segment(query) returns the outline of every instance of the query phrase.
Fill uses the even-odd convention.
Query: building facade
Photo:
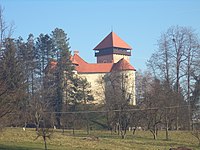
[[[106,86],[110,84],[105,82],[104,78],[108,77],[117,78],[115,79],[121,82],[122,80],[123,82],[124,83],[120,83],[121,88],[122,86],[126,88],[126,96],[129,101],[130,105],[136,105],[135,96],[135,68],[130,64],[130,60],[131,52],[132,48],[118,36],[113,32],[112,32],[106,36],[93,50],[95,51],[95,57],[97,58],[97,62],[95,63],[88,63],[80,56],[78,51],[74,51],[74,55],[72,57],[72,62],[74,62],[76,66],[75,67],[75,71],[77,75],[83,78],[86,78],[87,80],[91,85],[91,89],[94,99],[93,103],[99,104],[101,103],[105,103],[105,94]]]

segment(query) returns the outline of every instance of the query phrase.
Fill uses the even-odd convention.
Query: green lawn
[[[190,132],[176,131],[170,131],[170,140],[168,141],[165,140],[165,132],[159,132],[158,138],[157,140],[153,140],[152,136],[149,131],[136,131],[136,134],[134,136],[129,132],[126,139],[122,139],[116,134],[111,135],[109,131],[92,131],[90,135],[86,135],[86,131],[76,131],[74,136],[72,135],[72,131],[67,131],[63,134],[60,130],[56,130],[53,134],[50,140],[47,139],[48,150],[93,150],[91,149],[98,150],[156,150],[167,150],[171,147],[175,147],[184,146],[191,148],[194,150],[198,150],[197,144],[197,140],[192,136]],[[37,140],[33,140],[37,137],[35,130],[33,129],[28,129],[24,131],[20,128],[7,128],[0,132],[0,150],[43,150],[44,146],[42,138],[40,136]],[[100,138],[97,140],[92,140],[87,136],[95,136]]]

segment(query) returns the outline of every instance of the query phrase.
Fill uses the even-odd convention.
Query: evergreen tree
[[[33,34],[30,34],[28,37],[27,42],[24,42],[22,38],[19,38],[16,42],[17,48],[17,52],[20,58],[20,59],[23,63],[24,71],[25,76],[26,74],[26,79],[28,84],[27,88],[27,92],[31,95],[33,95],[35,90],[37,89],[36,84],[36,79],[35,71],[37,66],[36,61],[36,53],[35,49],[34,38]]]
[[[6,117],[8,117],[8,114],[12,112],[17,111],[20,101],[23,100],[26,94],[25,89],[26,83],[24,74],[23,70],[23,66],[21,61],[17,54],[17,50],[13,39],[6,39],[5,42],[4,46],[5,48],[0,59],[0,119],[4,117],[4,122],[6,122]]]
[[[39,68],[38,73],[42,78],[43,76],[43,74],[45,69],[50,62],[51,58],[55,57],[53,55],[53,47],[52,38],[47,34],[43,35],[45,34],[40,34],[38,38],[37,37],[36,46],[36,50],[38,62],[39,62],[38,66]]]
[[[94,99],[90,89],[91,87],[90,83],[88,82],[86,78],[82,78],[80,77],[74,76],[72,82],[72,84],[70,92],[70,100],[71,98],[70,102],[75,106],[78,104],[82,103],[84,104],[88,104],[86,103],[94,100]]]
[[[52,36],[54,47],[54,52],[56,55],[57,64],[56,71],[56,81],[55,79],[57,86],[56,90],[55,103],[55,111],[58,112],[62,111],[62,107],[64,103],[68,104],[67,96],[68,92],[69,91],[66,91],[68,84],[71,80],[73,75],[73,72],[74,68],[70,59],[71,58],[71,54],[69,50],[69,39],[67,38],[67,34],[61,29],[56,28],[53,32],[52,30]],[[56,114],[57,126],[60,127],[60,120],[61,114],[59,113]]]

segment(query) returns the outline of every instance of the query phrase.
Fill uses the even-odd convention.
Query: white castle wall
[[[108,73],[85,73],[83,74],[77,74],[81,77],[83,77],[87,79],[87,80],[91,85],[91,90],[94,97],[94,102],[92,103],[101,104],[106,102],[104,102],[105,98],[105,93],[104,95],[105,90],[105,86],[103,81],[103,77],[104,79],[105,75],[108,75]],[[136,105],[135,96],[135,71],[131,70],[132,71],[124,71],[120,73],[125,73],[126,75],[125,81],[127,93],[130,93],[130,105]]]

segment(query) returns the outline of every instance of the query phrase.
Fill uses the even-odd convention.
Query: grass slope
[[[92,131],[90,135],[86,135],[86,131],[75,131],[75,136],[72,135],[72,131],[67,131],[63,134],[60,130],[56,130],[53,134],[50,140],[47,138],[47,144],[48,150],[169,150],[170,147],[174,147],[185,146],[196,150],[200,149],[197,145],[198,144],[195,138],[191,134],[190,132],[176,131],[170,131],[170,140],[168,141],[165,140],[165,134],[163,131],[159,133],[157,140],[153,140],[152,135],[147,131],[137,131],[135,135],[131,135],[131,133],[128,133],[127,138],[122,140],[119,135],[113,134],[112,135],[107,131]],[[24,131],[20,128],[5,128],[0,134],[0,150],[44,150],[44,145],[43,140],[40,136],[36,141],[35,139],[37,136],[34,129],[28,129]],[[100,138],[97,140],[93,140],[85,137],[92,137],[93,135]]]

